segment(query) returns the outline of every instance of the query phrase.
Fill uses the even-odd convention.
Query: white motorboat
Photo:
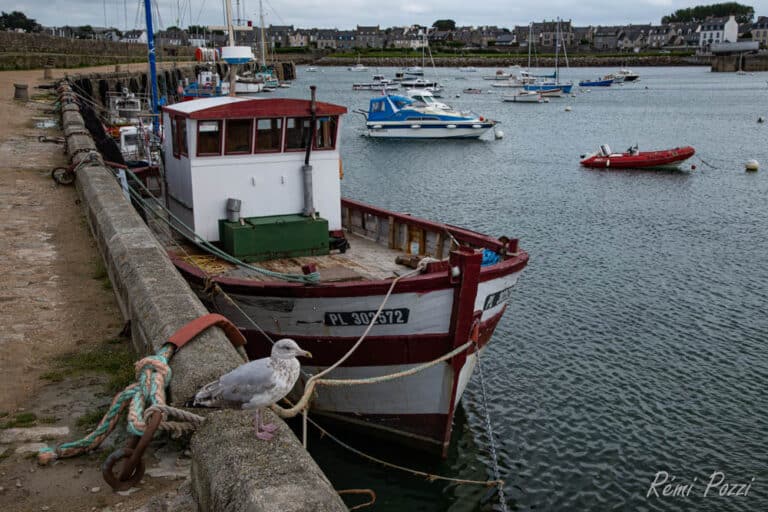
[[[506,102],[525,103],[545,103],[549,101],[548,99],[542,97],[542,95],[537,91],[519,91],[514,94],[506,94],[502,95],[502,100]]]

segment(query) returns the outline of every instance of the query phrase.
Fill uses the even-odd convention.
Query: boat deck
[[[407,255],[404,252],[390,248],[354,233],[345,232],[351,247],[343,254],[336,252],[328,255],[296,257],[256,262],[252,265],[276,272],[301,274],[303,265],[315,264],[320,274],[321,282],[336,282],[390,279],[412,270],[410,268],[395,262],[397,257]],[[239,268],[194,247],[185,246],[183,251],[174,250],[182,260],[199,267],[212,276],[244,278],[255,281],[269,281],[274,279],[245,268]]]

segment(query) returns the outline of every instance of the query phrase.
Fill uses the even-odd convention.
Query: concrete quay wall
[[[85,126],[74,96],[67,85],[61,89],[62,121],[67,149],[73,164],[83,164],[78,168],[76,183],[93,234],[104,260],[124,318],[130,321],[134,346],[140,354],[154,353],[179,327],[208,312],[173,266],[164,250],[123,194],[111,171],[105,167]],[[285,424],[277,418],[273,418],[280,426],[279,435],[271,442],[263,442],[254,437],[249,415],[240,411],[211,412],[192,440],[192,487],[200,511],[273,512],[300,511],[346,511],[345,506],[327,479]],[[197,389],[243,362],[220,329],[213,327],[182,348],[170,361],[173,375],[169,388],[169,403],[178,407],[192,397]]]

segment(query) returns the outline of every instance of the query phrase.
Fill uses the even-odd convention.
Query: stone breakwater
[[[668,55],[658,56],[574,56],[568,58],[569,67],[625,67],[709,65],[709,58]],[[436,67],[462,67],[466,66],[483,67],[497,67],[501,68],[516,65],[527,66],[528,60],[527,55],[513,56],[506,55],[497,57],[442,57],[433,59]],[[362,58],[360,62],[370,67],[399,67],[415,65],[421,65],[421,58],[404,58],[388,57],[386,58]],[[357,64],[357,59],[326,56],[314,61],[314,65],[341,66],[351,66]],[[539,57],[537,67],[542,68],[553,68],[555,64],[555,59],[551,57]],[[307,63],[311,60],[300,59],[296,55],[293,60],[298,63]],[[564,61],[561,57],[559,65],[564,66]]]
[[[148,47],[144,44],[131,44],[108,41],[82,40],[57,37],[41,34],[31,34],[0,31],[0,70],[29,69],[41,68],[47,66],[58,68],[68,68],[132,62],[146,60]],[[159,59],[179,58],[188,60],[194,56],[194,47],[168,47],[157,50]]]

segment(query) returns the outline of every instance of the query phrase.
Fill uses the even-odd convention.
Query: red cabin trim
[[[233,102],[189,112],[181,112],[170,106],[163,107],[163,110],[175,115],[198,120],[213,120],[231,118],[256,117],[311,117],[310,105],[312,101],[299,99],[276,98],[274,99],[257,99]],[[321,102],[316,102],[316,112],[318,116],[341,115],[347,113],[347,107]]]

